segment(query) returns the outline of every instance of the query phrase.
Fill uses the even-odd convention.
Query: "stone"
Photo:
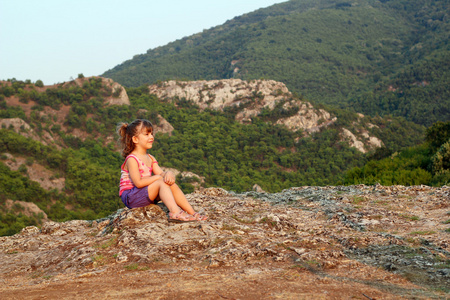
[[[253,191],[260,193],[265,193],[265,192],[258,184],[254,184],[252,188]]]
[[[157,95],[160,99],[167,100],[184,98],[198,105],[201,110],[207,109],[222,110],[227,107],[238,107],[242,105],[234,118],[241,123],[246,123],[251,122],[251,118],[260,114],[263,108],[274,109],[279,102],[284,101],[283,108],[287,110],[291,108],[298,108],[299,112],[292,116],[278,119],[275,123],[285,125],[289,130],[296,131],[302,129],[309,133],[318,131],[323,127],[329,126],[338,119],[323,109],[317,109],[313,107],[311,103],[294,98],[287,88],[283,83],[272,80],[260,80],[244,81],[240,79],[224,79],[220,80],[213,80],[191,81],[187,82],[171,80],[149,86],[149,93]]]
[[[40,231],[38,227],[34,226],[28,226],[24,228],[23,228],[20,233],[23,235],[29,235],[38,234]]]
[[[54,221],[50,221],[45,223],[44,223],[42,227],[41,232],[45,234],[50,234],[56,231],[61,228],[61,223],[53,222]]]
[[[168,223],[166,208],[161,204],[135,209],[120,209],[106,218],[92,221],[76,220],[61,222],[48,221],[40,228],[30,225],[14,236],[0,237],[0,274],[6,274],[3,293],[18,278],[24,278],[26,288],[34,274],[50,274],[59,278],[94,277],[99,273],[106,278],[118,270],[125,270],[125,262],[130,268],[159,270],[155,274],[163,275],[175,272],[185,275],[184,270],[206,270],[210,268],[221,274],[242,274],[242,270],[282,269],[284,273],[299,276],[305,272],[317,272],[312,274],[331,274],[330,278],[346,278],[351,274],[367,270],[370,278],[360,273],[358,280],[374,281],[372,288],[381,280],[388,282],[390,286],[398,286],[407,281],[384,279],[392,276],[415,274],[410,280],[422,286],[428,286],[432,289],[445,287],[448,282],[448,269],[444,263],[450,259],[450,244],[448,240],[447,225],[441,221],[450,209],[449,196],[450,187],[402,186],[385,187],[380,185],[371,186],[355,185],[356,186],[295,187],[276,193],[259,193],[254,191],[238,194],[219,188],[209,188],[186,195],[190,203],[195,207],[203,209],[209,216],[208,221],[180,224]],[[407,212],[422,216],[412,224],[404,217]],[[364,198],[364,205],[356,205],[352,200],[356,196]],[[267,272],[249,271],[248,276],[261,276]],[[413,201],[402,195],[413,195],[422,201]],[[407,289],[404,285],[401,292]]]

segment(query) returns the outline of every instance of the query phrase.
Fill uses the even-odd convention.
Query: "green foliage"
[[[438,185],[450,184],[450,138],[446,143],[442,144],[438,151],[435,153],[431,159],[431,171],[434,176],[433,184]]]
[[[438,186],[450,184],[450,131],[448,131],[449,122],[439,122],[427,129],[426,142],[414,147],[409,148],[393,154],[388,157],[381,157],[378,161],[375,154],[370,161],[362,167],[356,167],[347,172],[345,176],[344,183],[349,184],[372,184],[379,183],[383,185],[413,185],[422,184]],[[442,142],[444,138],[448,138],[446,142]],[[440,147],[437,151],[435,147]]]
[[[35,86],[38,87],[43,87],[44,85],[43,81],[42,80],[38,80],[35,82]]]
[[[363,168],[354,168],[347,173],[344,182],[346,184],[363,184],[372,185],[377,183],[388,186],[391,185],[411,185],[426,184],[430,185],[432,176],[426,169],[429,161],[429,151],[430,150],[423,146],[422,147],[410,148],[402,151],[398,154],[392,157],[386,158],[379,161],[369,161]]]
[[[447,122],[438,122],[434,124],[429,128],[427,129],[426,134],[426,141],[430,143],[431,149],[436,150],[442,145],[449,139],[450,139],[450,121]]]
[[[25,113],[21,107],[15,107],[7,106],[5,99],[4,101],[0,100],[0,118],[17,118],[26,119],[26,117]]]
[[[394,75],[379,82],[372,91],[355,96],[350,99],[350,104],[353,109],[369,114],[376,114],[383,115],[390,114],[398,116],[403,116],[416,123],[429,126],[438,121],[447,121],[450,114],[450,92],[448,88],[450,83],[449,78],[449,62],[448,57],[449,49],[437,50],[431,55],[417,62],[413,62],[412,65],[400,71]]]
[[[18,232],[23,228],[27,226],[36,226],[40,224],[40,220],[39,216],[28,217],[22,214],[4,213],[0,212],[0,236],[12,235]]]
[[[18,200],[30,202],[33,202],[39,205],[39,203],[46,204],[50,202],[51,197],[50,193],[47,192],[41,188],[39,184],[35,182],[30,180],[26,177],[22,175],[20,171],[12,171],[4,164],[0,162],[0,190],[2,190],[2,204],[7,199]],[[5,130],[0,130],[1,132]]]

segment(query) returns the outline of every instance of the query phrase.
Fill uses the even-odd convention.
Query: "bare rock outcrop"
[[[43,221],[46,221],[48,218],[46,213],[38,207],[35,203],[22,201],[12,200],[8,199],[5,203],[5,208],[7,212],[9,211],[13,211],[13,213],[18,214],[22,214],[29,217],[37,216],[41,215]]]
[[[450,252],[448,213],[450,206],[450,187],[433,188],[426,186],[357,186],[292,188],[276,194],[253,192],[237,194],[216,188],[209,188],[186,196],[196,209],[205,211],[209,216],[208,221],[179,224],[168,223],[166,208],[160,204],[137,209],[121,209],[107,218],[91,221],[46,222],[41,228],[30,226],[13,236],[0,237],[0,274],[3,284],[0,290],[3,296],[12,298],[25,292],[31,297],[48,296],[50,292],[64,286],[68,294],[76,291],[78,295],[112,297],[119,295],[130,297],[138,292],[148,296],[151,291],[142,292],[139,287],[170,286],[170,289],[153,289],[150,297],[170,297],[188,294],[215,298],[219,294],[229,298],[262,298],[267,289],[286,298],[310,297],[327,290],[327,297],[360,297],[364,294],[372,298],[383,299],[409,298],[413,297],[434,298],[444,297],[450,274],[448,267]],[[173,282],[179,277],[183,284]],[[443,294],[436,289],[444,290]]]
[[[275,124],[283,124],[289,129],[293,131],[304,130],[307,132],[318,132],[322,127],[326,127],[331,124],[335,122],[338,118],[331,116],[330,113],[322,109],[316,109],[308,102],[299,103],[298,101],[294,101],[294,103],[285,103],[283,108],[288,109],[294,106],[300,107],[298,113],[290,117],[284,118],[279,119]]]
[[[174,128],[166,119],[159,115],[158,116],[159,122],[155,129],[156,132],[165,133],[171,135],[174,129]]]
[[[104,85],[112,90],[112,95],[106,98],[106,102],[110,105],[129,105],[131,104],[127,93],[125,88],[121,85],[119,83],[115,82],[111,79],[107,78],[102,78],[102,82]]]
[[[354,122],[355,127],[352,131],[346,128],[341,129],[342,134],[340,135],[342,136],[341,140],[347,142],[349,146],[355,148],[362,153],[366,153],[377,148],[380,148],[384,146],[384,144],[379,138],[370,135],[369,130],[377,126],[370,123],[363,124],[362,120],[366,117],[362,114],[358,114],[358,121]]]
[[[63,83],[62,86],[67,87],[73,85],[77,85],[82,87],[85,82],[93,78],[100,78],[102,82],[103,88],[110,90],[111,94],[110,96],[105,97],[105,102],[110,105],[129,105],[131,104],[126,90],[123,86],[109,78],[100,77],[96,76],[92,76],[90,77],[86,77],[78,78],[68,82]]]
[[[313,132],[336,121],[336,118],[331,116],[328,112],[322,109],[316,109],[308,102],[295,99],[283,83],[272,80],[260,80],[244,81],[240,79],[225,79],[221,80],[179,82],[173,80],[149,86],[150,93],[155,94],[161,99],[185,99],[193,102],[202,109],[208,108],[218,110],[223,110],[228,107],[237,107],[236,120],[243,123],[250,122],[252,117],[259,115],[263,109],[273,110],[278,104],[284,102],[282,108],[286,110],[294,108],[299,111],[291,117],[278,117],[276,123],[285,125],[291,130],[296,131],[301,129],[309,132]]]
[[[343,139],[348,141],[350,147],[354,147],[355,148],[359,151],[364,153],[368,152],[365,149],[364,144],[362,141],[358,140],[354,134],[352,132],[345,128],[343,128],[342,131],[343,135]]]
[[[40,184],[41,187],[47,190],[57,189],[61,191],[65,186],[65,177],[56,177],[56,173],[46,168],[42,165],[35,162],[27,163],[27,158],[20,156],[14,156],[9,153],[2,153],[4,159],[0,160],[7,166],[12,170],[18,171],[21,166],[24,165],[26,169],[25,173],[26,173],[30,180],[34,181]]]
[[[0,119],[0,128],[6,128],[11,129],[15,132],[27,138],[30,138],[36,141],[38,141],[45,145],[47,145],[54,141],[51,135],[47,132],[43,130],[42,136],[38,135],[33,129],[30,125],[23,120],[19,118],[6,118],[4,119]]]
[[[184,98],[193,102],[198,105],[201,109],[209,108],[218,110],[222,110],[226,107],[234,105],[238,105],[245,102],[259,93],[265,98],[266,105],[273,105],[275,100],[283,98],[282,95],[288,93],[286,86],[282,83],[270,80],[256,80],[248,82],[238,79],[222,79],[224,80],[196,81],[180,82],[171,80],[158,85],[153,85],[149,86],[149,92],[155,94],[160,98]],[[280,91],[280,96],[276,96],[272,95],[274,91]]]
[[[154,128],[155,133],[166,133],[170,135],[171,135],[174,129],[172,125],[164,118],[160,115],[159,114],[156,116],[157,120],[155,120],[150,117],[148,117],[149,113],[150,112],[146,109],[139,109],[136,115],[140,118],[148,119],[151,121]]]

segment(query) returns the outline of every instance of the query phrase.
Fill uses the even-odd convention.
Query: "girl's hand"
[[[162,174],[163,175],[163,179],[165,183],[169,185],[173,185],[175,182],[175,178],[174,174],[170,171],[168,171]]]

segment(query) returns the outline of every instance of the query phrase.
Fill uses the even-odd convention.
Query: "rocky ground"
[[[124,209],[105,219],[93,221],[48,222],[40,228],[28,227],[12,237],[0,237],[0,291],[2,299],[86,299],[90,297],[105,299],[125,298],[172,299],[416,299],[450,299],[450,187],[433,188],[425,186],[361,186],[307,187],[292,188],[276,194],[251,192],[237,195],[214,187],[187,196],[195,208],[204,210],[210,217],[208,221],[183,224],[168,223],[165,207],[156,204],[142,209]]]

